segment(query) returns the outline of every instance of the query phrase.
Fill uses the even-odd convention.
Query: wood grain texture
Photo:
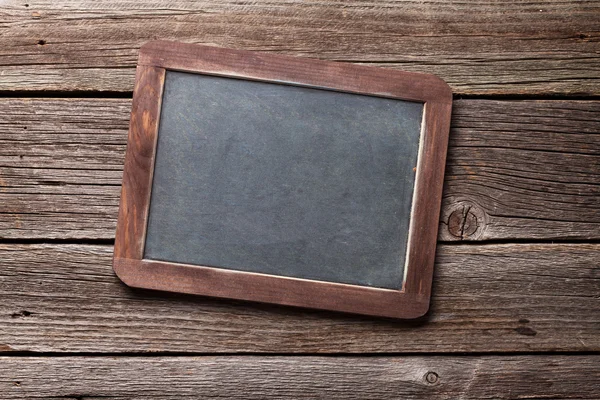
[[[456,93],[483,94],[576,94],[587,95],[600,93],[599,31],[598,26],[599,3],[590,0],[568,1],[553,0],[534,2],[522,0],[460,3],[443,1],[421,2],[413,0],[374,2],[340,2],[332,0],[322,2],[282,1],[238,2],[153,0],[142,4],[120,0],[100,1],[84,0],[75,4],[43,0],[28,4],[14,0],[3,3],[0,42],[1,75],[0,90],[101,91],[131,91],[134,83],[134,68],[139,48],[149,40],[164,39],[335,60],[370,63],[390,68],[437,74],[449,83]]]
[[[546,239],[600,239],[600,101],[515,101],[459,100],[454,102],[439,239],[443,240]],[[114,236],[131,100],[122,99],[2,99],[0,103],[0,115],[4,116],[0,129],[0,214],[0,236],[6,238],[110,239]]]
[[[600,351],[600,244],[576,244],[438,245],[431,310],[427,317],[413,321],[398,321],[249,303],[131,289],[121,283],[111,269],[113,247],[96,245],[38,244],[3,244],[0,250],[0,351],[65,352],[254,352],[297,353],[464,352]]]
[[[439,239],[446,240],[534,239],[598,239],[600,223],[600,102],[572,101],[457,101],[454,110],[447,165],[444,198]],[[456,227],[451,225],[450,217],[455,212],[472,214]]]
[[[187,398],[404,398],[451,399],[600,398],[600,227],[600,101],[521,101],[459,100],[454,103],[439,239],[444,241],[529,240],[594,240],[592,244],[513,244],[449,243],[438,246],[431,313],[420,321],[396,321],[129,289],[118,280],[111,268],[113,249],[110,245],[1,243],[2,239],[42,241],[112,240],[114,236],[131,99],[0,99],[0,354],[0,399]],[[186,0],[133,2],[121,0],[63,2],[47,0],[32,2],[6,0],[0,8],[0,92],[66,94],[82,91],[131,93],[139,47],[149,40],[164,39],[372,65],[401,70],[434,73],[447,81],[458,95],[598,96],[600,92],[600,3],[592,0],[430,1],[405,0],[304,2],[299,0],[240,1]],[[325,357],[291,355],[389,352],[410,354]],[[127,357],[129,353],[175,352],[191,356]],[[457,352],[516,352],[512,355],[461,355]],[[62,353],[60,357],[36,357],[38,351]],[[98,352],[98,357],[74,356],[73,352]],[[197,357],[189,353],[241,353]],[[589,352],[536,355],[540,352]],[[265,353],[290,353],[285,358]],[[450,353],[429,356],[418,352]]]
[[[573,399],[597,399],[600,395],[600,356],[555,356],[420,357],[347,357],[341,358],[319,357],[255,357],[251,356],[189,357],[155,357],[145,358],[115,357],[105,358],[83,357],[46,358],[0,357],[0,399],[92,399],[96,398],[159,399],[201,398],[206,399],[260,399],[269,398],[282,399],[299,398],[322,399],[396,399],[400,398],[413,399],[528,399],[532,398]]]

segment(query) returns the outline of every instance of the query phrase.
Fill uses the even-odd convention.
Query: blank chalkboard
[[[144,253],[146,259],[381,288],[397,289],[402,288],[424,103],[292,85],[170,71],[166,71],[160,116]]]
[[[121,280],[132,287],[394,318],[417,318],[429,309],[453,94],[447,84],[433,75],[233,49],[154,40],[141,48],[137,67],[112,267]]]

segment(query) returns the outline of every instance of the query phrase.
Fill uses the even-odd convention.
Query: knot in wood
[[[481,236],[486,224],[486,214],[479,206],[465,202],[460,202],[450,214],[447,221],[447,226],[448,232],[453,238],[457,238],[461,240],[474,240]]]
[[[455,210],[450,216],[448,222],[448,229],[450,233],[454,236],[462,239],[467,238],[473,235],[476,231],[478,226],[477,222],[477,218],[475,215],[465,208],[461,210]]]
[[[429,372],[425,375],[425,379],[427,383],[432,384],[436,384],[438,381],[439,377],[437,373],[433,372]]]

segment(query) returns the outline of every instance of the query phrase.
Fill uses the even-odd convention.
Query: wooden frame
[[[350,64],[305,59],[173,42],[155,41],[141,47],[136,77],[115,244],[113,266],[118,277],[129,286],[144,288],[304,307],[395,318],[415,318],[426,314],[429,305],[452,103],[452,94],[448,85],[433,75],[396,71]],[[404,281],[401,290],[394,290],[319,281],[143,259],[143,255],[150,199],[161,102],[166,70],[170,70],[329,89],[425,103],[409,233]]]

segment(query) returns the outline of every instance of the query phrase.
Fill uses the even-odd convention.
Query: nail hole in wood
[[[31,312],[24,310],[23,311],[17,312],[16,312],[12,314],[11,315],[12,318],[16,318],[27,317],[31,316]]]
[[[529,327],[525,327],[521,326],[517,328],[515,328],[515,330],[516,332],[521,335],[528,336],[535,336],[537,335],[537,331]]]

